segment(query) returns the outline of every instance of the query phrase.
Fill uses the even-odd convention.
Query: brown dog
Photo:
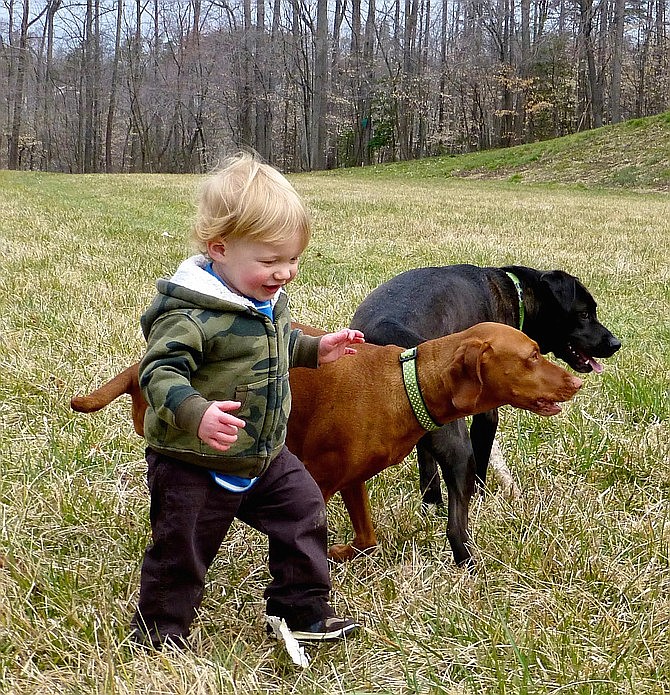
[[[293,401],[286,444],[303,462],[320,487],[326,502],[339,490],[350,517],[355,535],[351,544],[334,546],[329,550],[332,559],[345,560],[375,548],[377,544],[365,482],[384,469],[401,462],[425,433],[414,414],[404,385],[399,357],[403,350],[397,346],[357,345],[357,353],[316,369],[293,368],[290,378]],[[440,424],[507,404],[543,415],[553,415],[561,411],[557,403],[570,399],[582,385],[581,380],[542,357],[536,343],[518,330],[499,323],[482,323],[464,331],[419,344],[416,365],[421,392],[428,411],[434,420]],[[71,407],[78,412],[94,412],[124,393],[130,394],[133,402],[133,422],[137,433],[141,435],[146,404],[138,385],[138,364],[134,364],[89,396],[72,398]],[[300,325],[305,332],[318,335],[322,332]]]

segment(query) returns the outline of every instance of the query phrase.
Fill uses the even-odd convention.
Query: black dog
[[[594,298],[577,278],[562,271],[543,272],[522,266],[480,267],[468,265],[414,269],[400,274],[377,288],[357,308],[350,327],[364,331],[367,342],[412,347],[424,341],[463,330],[483,321],[500,322],[519,328],[538,343],[542,353],[552,353],[578,372],[603,371],[594,357],[611,357],[622,345],[598,320]],[[424,503],[442,504],[438,466],[441,470],[448,492],[448,516],[447,535],[456,561],[459,565],[472,563],[472,554],[469,548],[468,513],[476,482],[483,485],[498,423],[497,409],[473,417],[469,435],[464,420],[457,421],[425,435],[417,446],[421,489]]]

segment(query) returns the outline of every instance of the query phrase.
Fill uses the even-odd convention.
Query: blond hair
[[[311,233],[311,223],[308,211],[295,190],[282,174],[251,153],[241,152],[224,160],[222,166],[204,181],[200,189],[196,218],[192,233],[192,240],[199,252],[206,253],[208,241],[243,238],[266,243],[280,243],[288,240],[298,234],[303,243],[303,249],[307,246]]]

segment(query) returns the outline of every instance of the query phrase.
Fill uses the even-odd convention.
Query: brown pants
[[[328,601],[331,588],[327,559],[327,530],[325,506],[321,492],[300,461],[285,447],[251,489],[245,493],[232,493],[217,485],[207,470],[159,454],[147,448],[148,484],[151,497],[150,516],[153,542],[146,550],[142,566],[138,608],[132,620],[135,636],[158,647],[167,639],[183,644],[202,599],[205,576],[234,518],[239,519],[268,536],[269,545],[269,569],[273,579],[264,592],[268,614],[285,618],[291,629],[304,628],[333,613]]]

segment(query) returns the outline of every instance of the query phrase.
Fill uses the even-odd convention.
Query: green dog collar
[[[442,427],[439,423],[435,422],[428,411],[419,386],[416,361],[417,353],[417,346],[403,351],[399,357],[402,368],[403,382],[413,412],[420,425],[427,431],[434,431]]]
[[[519,330],[523,330],[523,326],[525,315],[525,310],[523,298],[523,290],[520,283],[518,277],[514,274],[506,270],[506,273],[513,283],[517,292],[519,305]]]

